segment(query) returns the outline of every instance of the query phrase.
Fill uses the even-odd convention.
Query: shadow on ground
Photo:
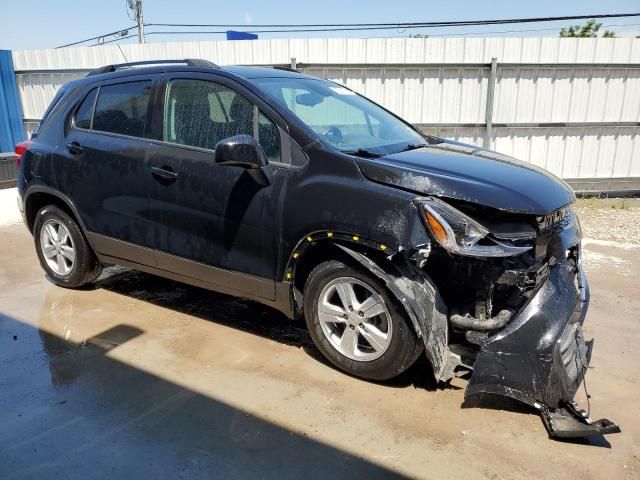
[[[286,429],[223,403],[118,361],[106,354],[111,350],[143,334],[141,330],[130,326],[118,325],[78,345],[0,314],[0,360],[3,367],[0,373],[0,478],[7,480],[21,478],[276,478],[391,478],[399,475],[366,460]],[[108,283],[114,290],[126,281],[135,293],[135,284],[140,278],[121,278]],[[222,302],[221,311],[231,307]]]
[[[279,312],[262,304],[226,295],[137,271],[121,269],[112,269],[107,275],[97,282],[96,287],[120,294],[208,321],[223,325],[284,344],[300,348],[317,361],[327,365],[330,365],[314,345],[303,321],[292,321]],[[412,386],[430,391],[441,389],[460,389],[450,384],[437,384],[426,356],[422,355],[413,366],[397,378],[379,383],[384,386],[401,388]]]

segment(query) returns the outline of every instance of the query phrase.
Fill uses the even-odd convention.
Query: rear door
[[[75,202],[95,249],[104,255],[132,260],[149,265],[154,265],[154,256],[151,251],[137,246],[150,246],[152,234],[148,195],[151,180],[146,152],[150,142],[145,139],[148,131],[153,80],[149,77],[128,77],[114,81],[100,83],[90,90],[73,113],[64,144],[58,146],[59,166],[56,170],[58,188]]]
[[[154,246],[158,252],[158,267],[222,286],[227,290],[250,293],[265,298],[274,298],[280,234],[281,194],[289,171],[283,163],[280,129],[273,119],[258,107],[249,94],[229,79],[208,74],[185,73],[166,76],[163,88],[164,109],[157,120],[162,142],[154,146],[150,167],[157,172],[150,191],[150,201],[154,223]],[[242,167],[216,165],[214,158],[215,144],[221,140],[239,134],[248,134],[256,137],[269,159],[274,181],[268,186],[259,186]]]

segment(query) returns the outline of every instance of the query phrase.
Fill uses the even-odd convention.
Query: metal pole
[[[493,57],[491,60],[491,66],[488,80],[485,117],[485,133],[483,141],[483,148],[490,148],[491,144],[493,123],[492,119],[493,115],[493,109],[497,72],[497,58]]]
[[[145,42],[144,38],[144,34],[143,13],[142,0],[136,0],[136,17],[138,28],[138,43],[142,44]]]

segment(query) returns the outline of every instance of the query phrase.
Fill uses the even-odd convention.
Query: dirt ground
[[[585,326],[586,336],[597,339],[587,380],[593,418],[607,417],[619,423],[623,432],[601,441],[575,443],[550,441],[539,417],[525,409],[462,409],[465,380],[456,379],[449,387],[434,386],[424,361],[417,364],[402,380],[379,385],[349,377],[323,363],[302,326],[265,307],[124,269],[110,269],[93,290],[71,291],[54,286],[46,280],[38,264],[27,228],[10,220],[11,214],[2,211],[5,226],[0,226],[0,478],[346,478],[378,478],[399,476],[436,479],[483,478],[640,479],[640,439],[638,367],[640,363],[640,303],[637,275],[640,271],[639,203],[628,200],[625,208],[598,201],[581,200],[578,207],[586,235],[586,268],[592,289],[592,302]],[[584,391],[579,391],[578,400],[586,406]]]

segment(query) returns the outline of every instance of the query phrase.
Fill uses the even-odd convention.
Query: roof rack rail
[[[279,65],[274,65],[272,68],[277,70],[293,72],[298,73],[302,73],[300,70],[289,67],[291,66]]]
[[[199,59],[184,59],[182,60],[154,60],[140,61],[117,64],[107,65],[91,71],[85,76],[91,76],[106,73],[114,72],[121,69],[124,69],[136,66],[149,65],[176,64],[183,64],[194,67],[215,68],[219,68],[219,66],[214,63],[207,60]]]

